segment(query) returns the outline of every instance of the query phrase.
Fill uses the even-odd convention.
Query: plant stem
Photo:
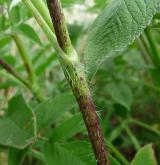
[[[126,125],[124,128],[125,130],[132,142],[136,151],[138,151],[141,147],[137,139],[128,126]]]
[[[106,150],[104,141],[99,124],[98,117],[96,112],[96,108],[92,99],[92,98],[88,85],[84,71],[84,69],[79,61],[77,53],[75,51],[72,46],[68,32],[67,26],[66,25],[64,16],[60,1],[58,0],[47,0],[47,2],[50,13],[55,31],[56,36],[60,47],[67,55],[66,59],[65,57],[60,59],[63,70],[66,77],[76,98],[86,126],[88,131],[89,138],[92,144],[93,149],[97,163],[99,165],[108,165],[110,164],[107,151]]]
[[[114,154],[117,159],[123,163],[123,165],[129,165],[130,163],[128,161],[121,153],[114,145],[107,140],[105,140],[106,143],[111,153],[112,152]]]
[[[18,80],[26,87],[32,92],[30,93],[34,93],[33,94],[40,103],[43,99],[39,92],[40,91],[38,91],[34,88],[32,87],[31,83],[25,80],[13,67],[5,62],[4,60],[0,59],[0,66],[4,69],[15,78]]]
[[[147,40],[149,44],[149,48],[147,48],[148,47],[146,42],[145,44],[145,40],[143,37],[142,40],[146,48],[150,53],[149,53],[151,58],[153,62],[153,63],[158,70],[159,72],[160,70],[160,59],[158,50],[154,41],[151,35],[150,30],[151,29],[146,29],[145,31],[145,35]]]
[[[4,61],[1,59],[0,60],[0,66],[4,69],[10,74],[17,79],[29,89],[31,89],[31,86],[29,82],[24,79],[23,78],[23,77],[19,75],[19,74],[12,66],[8,64]]]
[[[47,23],[51,30],[54,32],[54,30],[50,16],[49,12],[47,8],[42,0],[31,0],[34,5],[41,15],[46,23]]]
[[[40,26],[50,42],[53,47],[59,55],[59,56],[64,57],[64,53],[59,46],[57,42],[56,36],[55,35],[48,25],[44,20],[42,16],[36,8],[32,3],[30,0],[22,0],[27,7],[35,18],[37,22]]]
[[[146,48],[142,40],[142,36],[140,36],[137,40],[137,46],[138,46],[143,58],[145,63],[148,64],[150,63],[148,62],[150,62],[148,58],[149,58],[149,53]]]
[[[27,71],[30,82],[34,84],[36,80],[34,79],[36,79],[35,76],[33,69],[32,64],[27,54],[27,52],[25,48],[22,43],[22,42],[18,36],[17,34],[13,33],[12,32],[11,36],[14,40],[18,49],[20,55],[24,64],[26,71]]]
[[[157,130],[153,128],[147,124],[142,122],[135,119],[132,119],[132,118],[128,120],[128,123],[135,124],[150,131],[153,132],[159,136],[160,136],[160,131]]]
[[[34,71],[31,60],[29,58],[26,50],[22,43],[21,39],[19,38],[17,34],[13,33],[12,32],[11,36],[14,40],[19,51],[20,55],[22,59],[26,70],[28,74],[28,77],[31,83],[32,89],[32,90],[40,102],[41,101],[43,100],[43,96],[41,95],[40,88],[36,80],[35,72]]]

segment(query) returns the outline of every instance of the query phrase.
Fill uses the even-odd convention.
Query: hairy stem
[[[78,56],[74,49],[73,50],[72,46],[68,32],[63,12],[60,1],[58,0],[47,0],[47,2],[50,13],[52,19],[55,32],[59,45],[63,51],[64,51],[67,56],[66,58],[61,58],[61,64],[64,71],[66,77],[69,83],[76,98],[86,126],[88,131],[89,138],[92,144],[93,149],[97,163],[99,165],[109,165],[110,163],[109,161],[107,152],[105,148],[105,144],[104,141],[99,124],[98,117],[97,115],[95,106],[89,89],[84,71],[84,69],[82,65],[79,61]]]

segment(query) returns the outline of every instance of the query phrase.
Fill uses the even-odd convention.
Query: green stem
[[[88,131],[89,138],[92,145],[96,160],[98,165],[110,165],[108,154],[105,148],[105,144],[104,141],[99,124],[98,117],[96,112],[96,108],[92,99],[92,97],[88,85],[84,71],[84,69],[79,61],[78,55],[75,51],[72,46],[67,27],[65,22],[65,18],[63,12],[60,1],[58,0],[47,0],[47,2],[50,13],[55,31],[56,36],[60,47],[66,54],[67,55],[65,58],[61,58],[60,61],[65,75],[76,98],[86,126]]]
[[[39,101],[43,101],[43,96],[41,95],[40,88],[36,80],[36,76],[33,68],[32,63],[29,57],[25,48],[22,43],[21,39],[19,38],[17,34],[13,33],[12,32],[11,36],[14,40],[18,49],[23,62],[26,70],[28,74],[28,77],[31,83],[33,94],[34,92],[34,96],[35,94],[38,100]]]
[[[54,32],[54,30],[50,16],[49,12],[47,8],[42,0],[31,0],[31,1],[41,15],[46,23],[47,23],[51,30]]]
[[[151,29],[147,29],[145,30],[145,34],[148,44],[149,42],[149,47],[148,47],[146,42],[145,44],[145,40],[143,37],[142,40],[145,46],[148,51],[153,62],[155,66],[158,70],[159,72],[160,70],[160,59],[158,50],[153,38],[152,37],[150,30]]]
[[[160,136],[160,131],[157,130],[153,128],[147,124],[137,120],[133,119],[129,119],[128,122],[131,123],[135,124],[150,131],[153,132],[159,136]]]
[[[19,38],[17,34],[13,33],[12,35],[11,33],[11,36],[14,40],[18,49],[20,55],[25,67],[26,71],[27,71],[30,82],[34,84],[36,80],[32,65],[32,64],[29,58],[26,50],[22,43],[23,43],[20,38]]]
[[[40,26],[47,37],[49,41],[53,47],[59,55],[60,56],[64,58],[65,58],[65,54],[64,53],[59,46],[57,42],[56,36],[55,35],[48,25],[44,20],[43,18],[36,8],[30,0],[22,0],[27,7],[35,18],[37,22]]]
[[[141,35],[140,38],[137,39],[137,44],[141,53],[146,64],[149,64],[150,60],[149,62],[148,56],[149,58],[149,53],[147,49],[149,48],[146,49],[146,45],[143,44],[145,44],[143,40],[142,42],[143,39]]]
[[[137,150],[138,151],[141,147],[137,139],[128,126],[126,125],[124,128],[126,132],[131,140],[135,148],[135,150]]]
[[[118,160],[124,164],[122,165],[129,165],[130,163],[128,161],[121,153],[113,144],[106,140],[105,141],[111,153],[113,153]]]

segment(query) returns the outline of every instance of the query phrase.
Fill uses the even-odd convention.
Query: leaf
[[[8,107],[6,116],[0,119],[0,144],[6,146],[14,147],[19,149],[23,149],[30,144],[33,143],[34,133],[34,125],[35,123],[33,114],[31,110],[25,101],[22,96],[18,95],[20,96],[15,96],[9,103],[9,109]]]
[[[44,154],[46,159],[47,165],[62,165],[66,164],[64,165],[70,165],[72,164],[77,165],[75,164],[80,165],[86,165],[86,163],[82,162],[80,158],[77,157],[73,154],[64,148],[58,143],[51,143],[53,144],[47,143],[49,144],[45,144],[44,149]]]
[[[10,37],[4,37],[0,38],[0,48],[2,48],[8,44],[9,44],[11,40]]]
[[[110,155],[109,154],[110,165],[120,165],[120,164],[115,158]]]
[[[77,3],[84,3],[84,0],[62,0],[62,4],[65,5],[67,5]]]
[[[56,62],[56,57],[55,53],[54,53],[49,56],[51,57],[46,58],[45,56],[45,62],[43,57],[40,62],[41,62],[35,69],[36,75],[40,75],[40,74],[44,73],[45,69],[48,67],[52,67],[51,63],[52,64]]]
[[[13,25],[16,24],[18,24],[19,23],[21,18],[20,15],[20,8],[17,4],[16,6],[12,7],[10,13],[9,11],[9,16],[10,20]]]
[[[41,45],[41,43],[40,39],[38,35],[35,31],[30,25],[23,23],[18,26],[18,30],[20,30],[20,32],[33,41]]]
[[[2,55],[0,58],[2,59],[7,63],[8,63],[13,66],[15,65],[16,61],[14,56],[8,54],[6,55]]]
[[[108,94],[110,94],[113,100],[125,107],[126,109],[130,110],[130,107],[132,103],[133,99],[133,97],[131,89],[126,84],[120,83],[111,83],[113,84],[108,84],[107,89]]]
[[[23,150],[19,150],[14,148],[10,148],[9,150],[8,157],[8,165],[21,165],[24,158],[28,150],[28,148],[27,148]]]
[[[85,51],[85,57],[86,66],[88,70],[92,74],[94,74],[97,70],[101,63],[102,62],[104,61],[106,57],[109,57],[117,54],[117,52],[122,50],[125,48],[134,41],[134,39],[140,35],[150,22],[157,9],[160,5],[160,1],[158,0],[112,0],[107,6],[100,14],[92,25],[89,30],[88,39],[87,45]]]
[[[0,5],[4,5],[2,4],[6,3],[6,0],[0,0]]]
[[[106,4],[106,0],[95,0],[95,7],[100,8],[101,8]]]
[[[152,145],[147,145],[145,146],[139,150],[132,162],[131,165],[157,165],[156,159],[154,153],[153,148],[152,150]]]
[[[92,147],[90,143],[86,141],[80,141],[76,140],[78,141],[74,141],[67,143],[65,143],[61,144],[65,150],[66,150],[79,158],[88,165],[95,165],[96,163],[92,149]]]
[[[5,31],[7,27],[7,22],[8,24],[7,20],[8,21],[5,15],[4,14],[2,15],[1,13],[0,18],[0,32],[4,32]]]
[[[52,99],[50,99],[42,103],[35,109],[35,113],[37,117],[37,121],[38,129],[44,128],[48,126],[52,123],[56,121],[59,117],[63,115],[63,113],[73,106],[76,103],[75,100],[74,96],[71,94],[65,94],[57,96]]]
[[[52,130],[51,137],[52,141],[59,141],[64,140],[71,137],[77,133],[85,130],[85,129],[82,118],[81,114],[76,114],[78,115],[75,115],[61,124],[60,125],[60,126]]]

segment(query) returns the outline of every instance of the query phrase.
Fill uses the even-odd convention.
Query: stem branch
[[[23,78],[20,74],[19,76],[19,74],[11,65],[7,64],[4,60],[0,59],[0,66],[4,69],[10,74],[21,82],[23,83],[21,84],[24,84],[27,88],[31,90],[31,86],[29,82],[24,79]]]

